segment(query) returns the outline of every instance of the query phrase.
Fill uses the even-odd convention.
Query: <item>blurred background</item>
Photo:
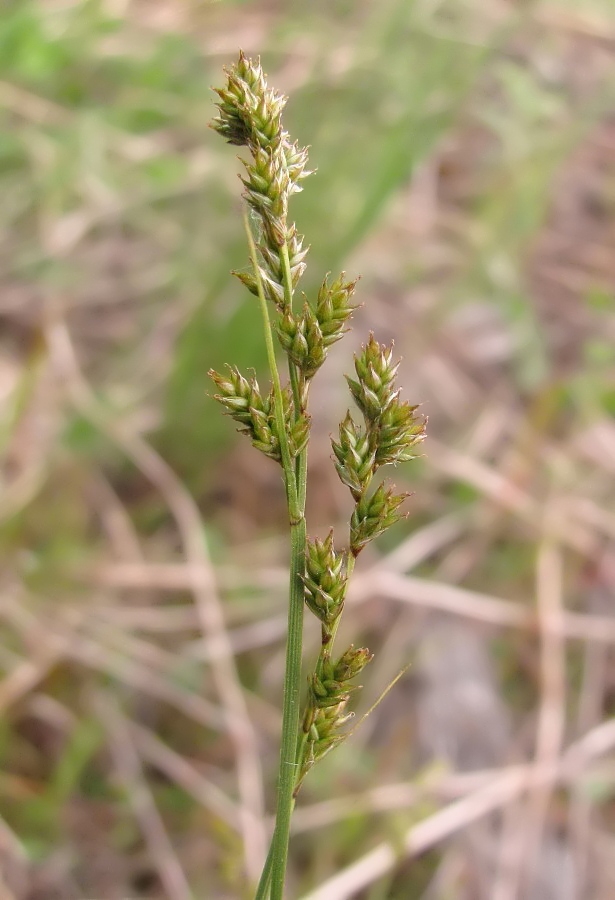
[[[430,416],[424,457],[395,471],[397,485],[412,492],[406,519],[361,558],[339,641],[370,646],[376,656],[353,703],[363,714],[402,667],[410,670],[347,743],[312,770],[298,801],[291,854],[289,896],[331,900],[613,900],[615,888],[615,17],[612,0],[383,0],[378,1],[4,0],[0,22],[0,574],[0,897],[4,900],[244,899],[260,864],[273,808],[283,666],[288,546],[280,470],[250,447],[210,399],[207,369],[229,362],[267,376],[257,305],[228,272],[246,264],[235,153],[207,127],[213,112],[211,89],[239,49],[261,57],[272,84],[290,95],[285,124],[317,169],[291,211],[311,248],[303,289],[313,293],[327,271],[362,274],[352,332],[333,352],[314,384],[308,523],[312,536],[345,527],[350,505],[330,462],[329,438],[350,402],[343,376],[370,330],[399,350],[404,396]],[[307,619],[305,657],[309,666],[319,646],[315,622]]]

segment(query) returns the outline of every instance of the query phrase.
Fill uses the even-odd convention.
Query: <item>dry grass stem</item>
[[[150,730],[141,725],[130,723],[130,729],[133,741],[143,759],[163,773],[205,808],[240,833],[242,825],[238,807],[216,784],[206,778],[183,757],[165,744]]]
[[[453,800],[474,792],[478,789],[490,784],[499,777],[512,772],[517,772],[526,767],[517,766],[504,770],[481,770],[459,773],[454,772],[428,775],[424,780],[408,783],[385,784],[362,793],[297,807],[293,819],[293,831],[299,833],[319,829],[355,816],[367,816],[404,809],[410,809],[415,805],[425,799]]]
[[[247,712],[226,630],[221,604],[217,593],[213,571],[209,560],[201,517],[191,496],[164,460],[138,435],[112,421],[98,405],[95,397],[81,374],[68,329],[61,320],[57,319],[47,328],[47,339],[52,361],[73,405],[100,430],[114,441],[160,491],[173,515],[181,537],[191,577],[190,587],[205,637],[214,637],[226,651],[212,660],[212,674],[221,700],[228,733],[232,740],[236,758],[238,784],[244,818],[243,834],[246,870],[250,878],[256,878],[261,869],[265,844],[264,828],[254,824],[262,821],[264,810],[263,781],[255,733]]]
[[[156,868],[169,900],[192,900],[193,895],[184,872],[167,833],[144,775],[139,755],[131,738],[130,727],[116,703],[106,694],[99,692],[92,698],[92,704],[107,732],[110,749],[118,779],[125,791],[149,851],[151,860]]]
[[[542,781],[534,784],[533,775],[550,765],[559,757],[564,736],[566,696],[565,648],[563,638],[562,565],[561,549],[551,541],[543,541],[539,548],[537,561],[536,590],[540,636],[541,696],[536,731],[535,766],[529,773],[526,798],[508,811],[502,832],[499,868],[494,885],[494,900],[517,900],[530,890],[537,872],[537,866],[545,831],[549,805],[553,785]]]
[[[554,785],[559,782],[568,784],[580,776],[585,768],[596,758],[611,751],[615,745],[615,722],[608,722],[594,729],[574,744],[555,762],[516,767],[495,778],[492,783],[449,805],[408,830],[403,837],[401,844],[403,850],[401,857],[394,847],[384,842],[311,892],[303,896],[302,900],[349,900],[391,870],[403,858],[417,856],[493,811],[500,809],[519,799],[527,789],[529,778],[535,788]]]
[[[443,544],[453,537],[454,526],[447,524],[416,544],[407,541],[409,549],[393,559],[393,567],[387,565],[386,558],[369,568],[358,572],[349,591],[349,603],[366,603],[373,595],[427,608],[431,608],[494,625],[538,631],[538,618],[536,613],[514,602],[451,584],[400,574],[400,569],[408,569],[422,561]],[[102,584],[129,589],[147,587],[183,591],[189,587],[191,576],[184,564],[149,564],[143,567],[111,564],[96,572],[96,580]],[[608,644],[615,643],[615,623],[610,617],[563,611],[559,624],[547,624],[546,629],[560,628],[566,638]],[[100,612],[111,620],[152,630],[176,628],[190,628],[192,613],[177,608],[152,610],[109,608]],[[268,569],[260,579],[258,570],[244,582],[280,589],[285,583],[286,573],[283,569]]]
[[[615,622],[607,617],[565,612],[556,620],[550,619],[547,623],[539,626],[537,615],[531,610],[523,608],[520,604],[455,586],[412,576],[401,576],[395,573],[381,572],[373,576],[369,573],[358,576],[349,596],[350,602],[363,603],[375,594],[406,603],[439,610],[494,625],[516,627],[537,632],[540,626],[549,633],[558,634],[570,639],[584,640],[608,644],[615,643]]]
[[[204,697],[180,688],[151,668],[140,664],[83,634],[73,624],[62,627],[56,623],[42,622],[28,611],[24,596],[18,599],[5,597],[0,606],[0,613],[29,643],[40,639],[41,629],[44,629],[45,643],[55,650],[54,664],[61,658],[71,659],[91,669],[102,672],[135,689],[165,702],[195,721],[215,731],[222,731],[225,727],[225,718],[222,710]]]

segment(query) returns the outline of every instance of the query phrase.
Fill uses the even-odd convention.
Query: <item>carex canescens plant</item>
[[[299,309],[294,303],[297,287],[306,266],[303,239],[288,215],[289,201],[307,175],[307,150],[291,140],[281,121],[286,98],[268,87],[261,65],[240,52],[238,61],[226,71],[226,86],[217,90],[219,113],[211,126],[231,144],[248,148],[241,179],[248,212],[244,218],[251,262],[249,270],[233,273],[260,302],[271,383],[264,392],[253,375],[246,376],[230,365],[225,373],[209,371],[218,391],[215,396],[257,449],[282,466],[289,516],[291,552],[288,627],[280,763],[277,790],[276,822],[270,849],[256,894],[257,900],[283,900],[291,814],[297,793],[311,766],[344,740],[348,705],[355,679],[371,659],[369,649],[350,647],[337,656],[334,643],[356,557],[367,544],[399,520],[405,495],[386,483],[372,484],[380,467],[412,459],[425,433],[425,422],[414,406],[402,400],[395,381],[399,364],[393,360],[392,347],[380,345],[372,335],[355,359],[355,376],[346,379],[363,421],[358,425],[349,412],[339,426],[339,438],[332,441],[335,469],[355,500],[346,547],[336,547],[332,530],[325,540],[307,539],[305,517],[307,450],[310,431],[308,408],[310,382],[326,359],[328,349],[344,335],[355,306],[352,301],[357,280],[348,280],[343,272],[334,280],[325,277],[315,299],[304,299]],[[322,639],[319,656],[309,678],[304,710],[300,712],[303,605],[320,621]],[[283,386],[275,355],[275,335],[287,359],[288,381]]]

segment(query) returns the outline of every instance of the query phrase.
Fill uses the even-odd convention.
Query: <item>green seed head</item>
[[[393,463],[408,461],[416,457],[415,447],[425,439],[426,420],[416,415],[417,405],[413,406],[406,402],[401,402],[397,396],[389,405],[375,423],[373,441],[376,447],[375,461],[377,466]]]
[[[339,442],[331,441],[335,457],[335,467],[342,482],[349,487],[354,499],[358,501],[367,488],[372,477],[375,464],[375,453],[370,444],[369,434],[361,430],[354,422],[349,411],[339,428]]]
[[[351,316],[356,307],[350,303],[357,281],[344,282],[345,273],[343,272],[330,286],[326,276],[319,290],[316,307],[316,317],[322,333],[324,341],[327,347],[339,340],[347,330],[345,324]]]
[[[347,555],[345,551],[336,551],[333,542],[333,532],[331,531],[325,540],[308,540],[306,548],[306,570],[303,578],[305,589],[305,601],[310,610],[328,627],[332,626],[342,612],[347,586],[347,577],[346,573]]]
[[[394,494],[392,489],[381,483],[371,496],[363,495],[357,504],[351,518],[351,534],[350,539],[351,551],[356,557],[367,543],[383,533],[403,516],[397,511],[409,494],[405,493],[401,494]]]
[[[361,354],[355,357],[356,380],[346,376],[353,397],[359,408],[369,422],[378,419],[397,395],[398,392],[393,390],[395,377],[400,363],[392,363],[392,346],[388,347],[378,344],[372,334],[369,341],[363,348]]]

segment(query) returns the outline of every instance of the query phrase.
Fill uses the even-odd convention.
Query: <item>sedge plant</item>
[[[380,467],[412,459],[425,433],[425,422],[414,406],[401,399],[392,347],[379,344],[372,335],[355,358],[355,374],[346,381],[363,420],[358,424],[349,411],[340,425],[338,438],[332,441],[334,465],[343,484],[349,488],[354,504],[346,547],[338,547],[332,530],[324,540],[307,539],[305,513],[310,419],[308,409],[310,385],[332,345],[342,338],[354,309],[355,279],[325,277],[315,298],[295,303],[298,285],[306,267],[307,250],[289,215],[289,201],[309,175],[307,149],[292,141],[282,124],[282,114],[287,98],[268,87],[261,65],[240,52],[238,61],[226,71],[226,86],[217,90],[219,112],[211,125],[229,143],[247,149],[242,178],[246,211],[244,218],[250,261],[248,270],[234,273],[260,303],[271,384],[264,392],[253,374],[245,375],[230,364],[225,372],[209,371],[218,391],[215,397],[259,450],[281,466],[287,501],[290,533],[290,579],[282,725],[275,826],[268,856],[256,893],[257,900],[283,900],[291,817],[297,792],[310,768],[346,738],[347,704],[356,686],[353,682],[372,657],[368,649],[350,646],[337,656],[334,644],[355,560],[365,546],[401,518],[400,508],[407,495],[386,483],[373,484]],[[300,711],[303,617],[305,606],[321,623],[321,649],[309,678],[304,709]],[[276,341],[286,359],[288,376],[282,379],[276,356]]]

